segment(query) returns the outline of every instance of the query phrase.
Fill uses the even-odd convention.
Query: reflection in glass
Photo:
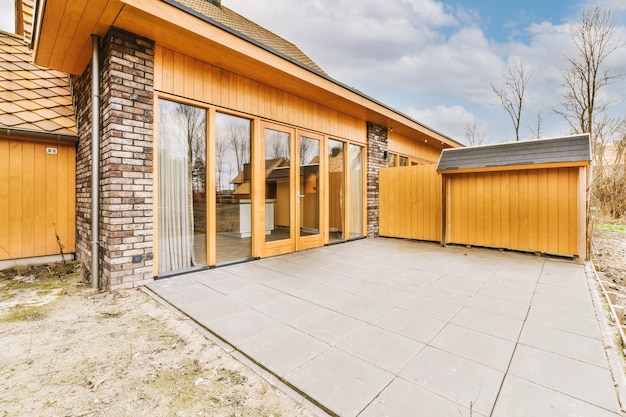
[[[290,134],[270,129],[265,129],[265,191],[266,205],[265,209],[266,223],[266,242],[286,239],[290,238],[291,225],[290,218],[290,199],[291,195],[290,184],[290,171],[291,167],[290,160]]]
[[[333,140],[328,140],[328,176],[329,188],[328,192],[329,196],[329,238],[330,242],[344,239],[345,222],[344,213],[345,176],[344,161],[344,143]]]
[[[405,156],[399,156],[399,166],[408,166],[408,158]]]
[[[389,153],[388,156],[388,167],[395,167],[396,165],[396,154]]]
[[[192,106],[159,99],[158,160],[159,181],[158,186],[158,225],[159,273],[162,274],[207,264],[206,233],[206,110]]]
[[[251,166],[250,162],[251,126],[250,120],[217,112],[216,116],[215,171],[216,193],[216,264],[251,258],[252,215],[251,198]]]
[[[363,236],[363,194],[364,190],[363,185],[363,154],[361,146],[350,144],[349,149],[350,177],[350,238],[354,238]]]
[[[300,236],[317,235],[320,233],[319,228],[319,172],[320,150],[320,144],[319,140],[314,139],[301,136],[299,149],[300,161],[300,194],[298,198],[300,221]]]

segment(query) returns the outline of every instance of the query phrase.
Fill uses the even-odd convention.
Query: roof
[[[32,55],[27,43],[18,36],[0,31],[0,127],[19,130],[69,135],[77,135],[77,130],[68,77],[66,73],[42,68],[32,64]]]
[[[242,35],[251,39],[295,61],[320,73],[325,72],[310,58],[294,44],[225,7],[206,0],[169,0],[168,3],[178,3],[235,31]]]
[[[484,169],[489,170],[507,167],[511,168],[522,165],[540,165],[560,163],[569,163],[587,161],[591,161],[591,151],[590,138],[588,134],[572,136],[482,146],[448,149],[443,150],[436,171],[451,171]]]

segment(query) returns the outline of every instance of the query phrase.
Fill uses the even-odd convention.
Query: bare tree
[[[289,160],[289,135],[282,133],[283,132],[272,131],[266,139],[266,148],[271,151],[269,156],[272,158],[278,158],[283,157]]]
[[[615,218],[625,215],[624,201],[626,201],[626,179],[624,174],[623,145],[626,133],[623,120],[611,118],[608,114],[608,109],[616,103],[600,94],[606,86],[622,78],[624,74],[613,74],[606,66],[607,59],[620,48],[624,47],[624,42],[616,40],[616,24],[614,7],[609,6],[596,6],[583,12],[581,21],[572,24],[570,28],[572,40],[575,48],[573,55],[565,57],[568,67],[562,74],[564,91],[563,96],[562,109],[553,110],[568,123],[573,133],[590,133],[595,164],[594,171],[594,178],[587,191],[589,195],[603,212]]]
[[[245,125],[234,123],[230,123],[226,129],[225,135],[235,155],[238,172],[242,171],[245,164],[249,162],[250,146],[249,134]]]
[[[565,90],[563,94],[562,109],[555,109],[555,113],[567,121],[574,133],[589,133],[593,142],[595,140],[594,129],[595,114],[604,112],[613,104],[610,99],[600,99],[599,93],[602,88],[621,77],[621,75],[613,75],[604,65],[608,57],[624,44],[614,42],[616,26],[613,8],[597,6],[583,12],[581,21],[572,24],[570,29],[575,48],[574,54],[565,58],[569,67],[562,73],[564,81],[563,85]]]
[[[529,128],[532,134],[538,139],[541,137],[541,131],[543,120],[542,113],[540,110],[537,115],[536,123],[535,127],[530,126]]]
[[[224,177],[223,179],[225,168],[225,159],[228,149],[229,145],[227,140],[218,132],[216,136],[215,152],[216,170],[216,189],[218,193],[224,192],[225,186],[223,183]]]
[[[483,144],[485,142],[484,131],[479,128],[477,119],[474,117],[472,121],[466,122],[464,131],[466,144],[469,146],[475,146]]]
[[[501,106],[507,113],[512,120],[515,132],[516,141],[519,141],[519,131],[522,111],[524,104],[524,97],[526,88],[532,74],[532,67],[526,66],[521,59],[513,59],[507,68],[506,72],[502,74],[503,84],[499,85],[491,84],[492,90],[499,100]]]

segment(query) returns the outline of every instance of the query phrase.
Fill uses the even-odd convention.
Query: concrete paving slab
[[[530,309],[528,315],[527,322],[539,324],[549,327],[574,333],[584,336],[599,339],[603,338],[596,318],[580,316],[575,316],[550,308],[533,305]]]
[[[511,375],[507,375],[493,413],[491,417],[521,417],[538,416],[561,417],[572,417],[576,416],[583,417],[613,417],[622,416],[621,413],[604,409],[559,392]]]
[[[373,322],[374,325],[390,331],[410,338],[423,343],[429,343],[445,326],[447,322],[422,315],[398,308],[395,308],[382,316],[377,320]]]
[[[401,378],[396,378],[359,416],[362,417],[452,417],[470,417],[470,411],[469,409],[460,405],[454,400],[449,400],[437,395]],[[485,416],[474,411],[471,415],[471,417],[484,417]]]
[[[323,352],[329,349],[329,345],[303,332],[287,326],[284,326],[265,334],[261,335],[242,344],[239,348],[247,355],[279,377],[284,377],[291,371],[306,363]]]
[[[488,312],[482,310],[469,307],[463,307],[450,321],[451,323],[470,329],[490,335],[498,337],[514,342],[518,341],[524,322],[521,320],[515,319],[501,315]]]
[[[414,340],[372,325],[367,325],[360,328],[350,335],[337,343],[337,348],[353,355],[387,371],[396,374],[400,372],[421,350],[426,345]]]
[[[216,341],[243,360],[252,359],[251,366],[271,380],[283,381],[301,397],[322,405],[332,416],[446,416],[583,416],[606,417],[619,415],[620,408],[611,372],[624,372],[608,364],[600,321],[605,313],[595,310],[584,268],[572,262],[477,248],[453,247],[442,248],[435,244],[393,239],[367,239],[194,273],[153,282],[147,287],[216,335]],[[621,373],[615,380],[625,380]]]
[[[508,367],[513,352],[515,348],[515,343],[507,340],[472,330],[452,324],[447,324],[439,334],[435,336],[430,345],[467,359],[492,367],[501,371],[505,371]]]
[[[616,395],[610,372],[607,368],[596,366],[567,357],[524,345],[518,345],[512,360],[509,374],[562,393],[608,410],[619,411],[620,407]]]
[[[338,349],[330,349],[287,374],[286,378],[319,400],[322,405],[344,417],[356,417],[393,379],[394,375]]]
[[[607,364],[606,355],[603,342],[601,340],[569,332],[547,327],[536,323],[527,322],[520,336],[519,343],[554,353],[602,367],[606,368]]]
[[[401,372],[400,376],[426,390],[431,391],[468,409],[472,403],[474,410],[489,416],[498,395],[505,373],[454,354],[428,346],[424,348],[410,364]]]

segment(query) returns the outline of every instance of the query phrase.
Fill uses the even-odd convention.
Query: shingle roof
[[[68,78],[67,74],[57,71],[45,69],[32,64],[32,54],[26,43],[19,36],[10,34],[0,31],[0,127],[11,128],[50,133],[76,135],[77,129]]]
[[[266,29],[223,6],[219,6],[207,0],[170,0],[169,3],[178,3],[229,28],[295,61],[318,72],[325,74],[325,72],[310,58],[295,45]]]
[[[504,167],[520,165],[533,165],[554,163],[591,161],[591,153],[590,138],[588,134],[571,136],[492,145],[450,149],[445,149],[442,153],[436,171],[451,171],[465,169]]]

